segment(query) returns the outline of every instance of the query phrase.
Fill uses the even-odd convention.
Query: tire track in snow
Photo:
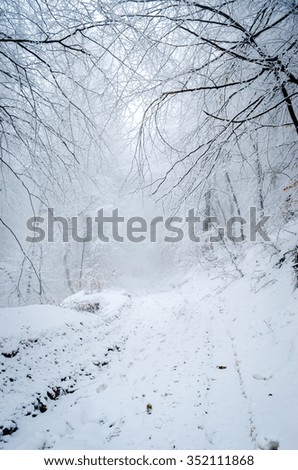
[[[237,372],[239,379],[239,383],[241,391],[242,397],[246,400],[247,404],[248,413],[248,417],[250,428],[250,436],[253,444],[256,449],[257,447],[257,433],[256,426],[254,422],[254,419],[253,414],[248,401],[248,396],[246,391],[241,369],[239,358],[236,346],[235,338],[231,335],[229,330],[227,328],[227,333],[230,339],[234,357],[235,363],[235,368]]]
[[[246,390],[242,372],[241,369],[241,363],[237,349],[236,342],[236,338],[231,334],[230,330],[226,324],[224,320],[223,321],[226,333],[230,341],[232,351],[234,360],[234,366],[238,376],[239,384],[240,391],[242,396],[246,403],[250,434],[250,438],[253,446],[253,448],[257,448],[257,431],[256,426],[251,408],[249,402],[249,398]],[[218,308],[221,318],[223,319],[225,315],[223,309],[220,305]],[[221,298],[221,302],[223,302]]]

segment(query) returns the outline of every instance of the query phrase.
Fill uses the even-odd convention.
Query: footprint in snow
[[[121,435],[121,429],[119,427],[115,427],[117,428],[114,428],[112,434],[111,432],[107,438],[106,437],[107,442],[109,442],[114,438],[119,437],[120,433]]]
[[[253,374],[253,378],[257,380],[262,380],[266,381],[271,379],[273,377],[272,373],[271,375],[269,375]]]

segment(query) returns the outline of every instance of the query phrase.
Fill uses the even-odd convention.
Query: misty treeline
[[[31,216],[45,216],[48,207],[55,208],[55,214],[67,217],[77,216],[84,232],[84,218],[102,208],[120,208],[126,214],[142,216],[184,214],[191,207],[201,216],[215,216],[222,225],[234,214],[247,219],[251,205],[271,217],[268,228],[273,234],[271,241],[264,244],[264,249],[278,250],[278,235],[285,225],[297,215],[297,153],[298,113],[297,24],[298,2],[288,0],[187,0],[79,0],[2,0],[0,6],[1,101],[0,105],[1,145],[1,286],[4,302],[10,305],[37,302],[54,302],[82,288],[99,288],[118,276],[148,274],[147,269],[155,276],[158,265],[167,272],[188,264],[231,261],[229,275],[238,276],[242,274],[236,263],[244,245],[225,240],[216,245],[207,243],[207,233],[202,234],[202,243],[194,244],[188,240],[167,246],[162,241],[134,246],[128,243],[62,243],[59,237],[52,243],[28,243],[26,221]]]

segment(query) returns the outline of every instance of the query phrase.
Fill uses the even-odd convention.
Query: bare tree
[[[36,215],[49,204],[52,195],[57,199],[58,192],[63,193],[72,180],[76,180],[77,168],[90,152],[90,145],[95,146],[103,140],[104,127],[98,129],[98,118],[95,114],[107,84],[106,71],[103,66],[103,58],[107,50],[101,38],[102,30],[108,23],[100,13],[100,2],[80,2],[61,0],[57,2],[49,2],[45,0],[8,0],[1,3],[0,64],[0,151],[1,185],[3,200],[2,215],[0,219],[3,235],[16,243],[24,258],[15,280],[18,289],[20,277],[28,273],[27,294],[32,288],[32,275],[38,280],[40,294],[43,289],[42,279],[35,261],[35,251],[25,246],[18,232],[18,223],[13,218],[13,211],[8,207],[13,194],[18,194],[20,203],[26,208],[24,197],[28,198],[31,215]],[[106,33],[106,43],[112,40]]]
[[[173,188],[184,188],[184,193],[192,194],[204,186],[205,178],[212,174],[216,166],[224,160],[226,155],[237,153],[239,146],[244,150],[249,136],[261,139],[259,151],[266,147],[267,154],[276,147],[276,141],[281,142],[287,155],[283,170],[294,162],[293,148],[286,147],[296,139],[298,131],[298,120],[296,111],[298,78],[297,73],[297,2],[282,0],[261,0],[244,2],[240,0],[199,2],[194,0],[132,0],[125,2],[112,2],[117,13],[117,21],[131,27],[131,42],[137,34],[142,52],[138,51],[139,59],[135,69],[145,72],[144,88],[148,96],[153,96],[146,107],[140,134],[139,148],[143,156],[149,134],[154,131],[155,146],[158,140],[170,153],[177,152],[164,175],[154,180],[153,193],[172,194]],[[183,139],[175,138],[166,124],[180,110],[189,127]],[[141,165],[149,161],[141,158]],[[194,113],[191,120],[189,109]],[[146,57],[149,61],[146,69]]]

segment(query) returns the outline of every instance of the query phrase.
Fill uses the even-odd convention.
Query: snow
[[[128,302],[129,302],[130,296],[125,290],[117,290],[107,289],[100,292],[88,292],[85,290],[80,291],[67,298],[61,303],[61,307],[80,310],[87,310],[87,312],[91,305],[91,310],[99,310],[104,313],[110,317],[114,313],[118,311]]]
[[[288,262],[277,268],[274,252],[254,245],[242,261],[243,278],[237,279],[220,272],[194,270],[170,288],[160,291],[135,293],[130,296],[124,291],[104,291],[97,294],[80,293],[67,299],[61,306],[33,306],[0,310],[0,353],[18,352],[12,357],[0,356],[2,376],[0,411],[2,429],[15,426],[17,430],[10,435],[2,436],[0,448],[7,449],[267,449],[276,446],[282,449],[298,449],[298,437],[297,318],[297,290],[293,291],[293,270]],[[81,302],[94,302],[101,305],[96,311],[73,310]]]

